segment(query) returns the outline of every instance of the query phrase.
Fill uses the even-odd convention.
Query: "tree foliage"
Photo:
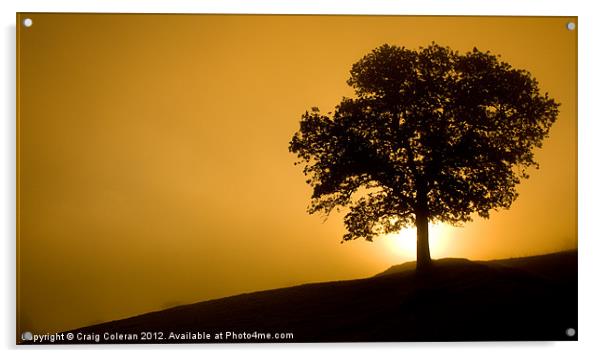
[[[525,70],[515,69],[495,55],[475,49],[465,54],[434,44],[415,50],[386,45],[377,48],[353,65],[348,83],[355,91],[355,98],[343,98],[332,115],[324,115],[316,107],[302,115],[300,127],[291,140],[289,150],[297,155],[313,191],[309,212],[329,214],[335,208],[350,208],[344,219],[347,230],[343,240],[362,238],[371,241],[375,236],[398,231],[404,227],[416,225],[417,217],[423,215],[429,221],[455,224],[471,220],[474,213],[486,219],[493,208],[509,208],[518,195],[516,188],[521,179],[528,178],[527,167],[537,167],[532,150],[541,146],[558,114],[558,104],[546,94],[541,94],[536,80]]]

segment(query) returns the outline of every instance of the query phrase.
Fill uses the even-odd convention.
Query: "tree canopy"
[[[355,97],[342,99],[332,114],[325,114],[314,108],[302,115],[300,127],[290,142],[289,151],[297,155],[313,192],[309,212],[329,214],[335,208],[349,207],[344,220],[347,231],[342,240],[362,238],[371,241],[375,236],[398,231],[406,226],[419,225],[419,221],[457,223],[469,221],[474,213],[486,219],[493,208],[509,208],[518,195],[516,187],[522,179],[528,178],[527,167],[537,167],[532,150],[541,146],[558,114],[558,104],[546,94],[540,94],[538,82],[527,71],[513,68],[498,56],[475,49],[465,54],[434,44],[415,50],[385,44],[375,49],[352,66],[348,83],[355,91]]]

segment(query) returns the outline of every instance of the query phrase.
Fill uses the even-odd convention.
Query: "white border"
[[[5,0],[0,2],[2,25],[2,77],[5,81],[0,88],[0,98],[3,115],[0,131],[0,196],[0,223],[3,241],[0,285],[0,304],[3,321],[0,325],[0,348],[10,355],[79,356],[83,354],[97,357],[123,350],[144,349],[144,355],[155,357],[174,351],[179,355],[228,355],[241,354],[260,357],[271,356],[304,356],[318,353],[359,357],[373,352],[381,356],[418,356],[507,357],[511,355],[544,354],[551,357],[586,356],[601,356],[600,334],[600,295],[599,264],[602,251],[598,209],[596,204],[600,203],[600,144],[600,95],[602,58],[600,48],[602,15],[596,8],[595,1],[578,0],[564,1],[509,0],[497,1],[467,0],[463,1],[441,0],[408,1],[394,0],[271,0],[170,0],[53,0]],[[15,157],[15,93],[15,38],[15,12],[108,12],[181,13],[279,13],[302,14],[393,14],[416,15],[544,15],[579,16],[579,254],[580,258],[579,321],[580,342],[536,343],[346,344],[326,344],[212,346],[94,347],[61,348],[53,347],[14,347],[15,327],[15,270],[14,266],[15,236]]]
[[[394,14],[417,15],[481,15],[485,14],[498,15],[561,15],[566,16],[575,15],[581,6],[579,1],[549,1],[507,0],[496,5],[492,5],[490,1],[470,0],[459,1],[431,0],[416,1],[366,0],[345,0],[341,1],[333,0],[291,0],[287,1],[275,0],[199,0],[195,1],[185,0],[157,1],[116,0],[70,1],[61,0],[57,1],[32,0],[28,1],[20,1],[16,8],[22,12],[32,11],[41,12],[46,11],[61,12],[145,12],[154,13],[268,13],[317,14]]]

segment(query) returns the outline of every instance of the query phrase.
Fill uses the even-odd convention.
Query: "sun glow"
[[[407,259],[415,260],[416,256],[416,228],[407,228],[409,229],[404,229],[397,233],[389,234],[384,237],[386,244],[393,253]],[[442,224],[429,224],[429,241],[431,257],[438,258],[447,256],[446,253],[446,249],[451,238],[451,229],[448,225]]]

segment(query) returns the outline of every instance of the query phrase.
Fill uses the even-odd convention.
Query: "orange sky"
[[[431,232],[432,257],[499,258],[557,251],[577,247],[577,75],[576,68],[577,31],[567,31],[565,24],[575,18],[452,17],[116,15],[19,14],[18,25],[25,16],[34,20],[31,29],[18,26],[18,199],[18,331],[51,332],[129,316],[175,305],[240,293],[303,283],[365,277],[415,257],[412,231],[370,242],[339,243],[344,230],[341,213],[326,220],[306,213],[311,191],[287,146],[303,112],[315,105],[327,113],[345,96],[353,94],[346,84],[352,64],[383,42],[416,49],[433,41],[463,52],[475,47],[497,53],[514,67],[528,69],[539,81],[542,90],[561,103],[560,115],[536,158],[542,167],[519,187],[520,196],[511,209],[492,214],[489,220],[478,219],[462,228],[438,227]]]

